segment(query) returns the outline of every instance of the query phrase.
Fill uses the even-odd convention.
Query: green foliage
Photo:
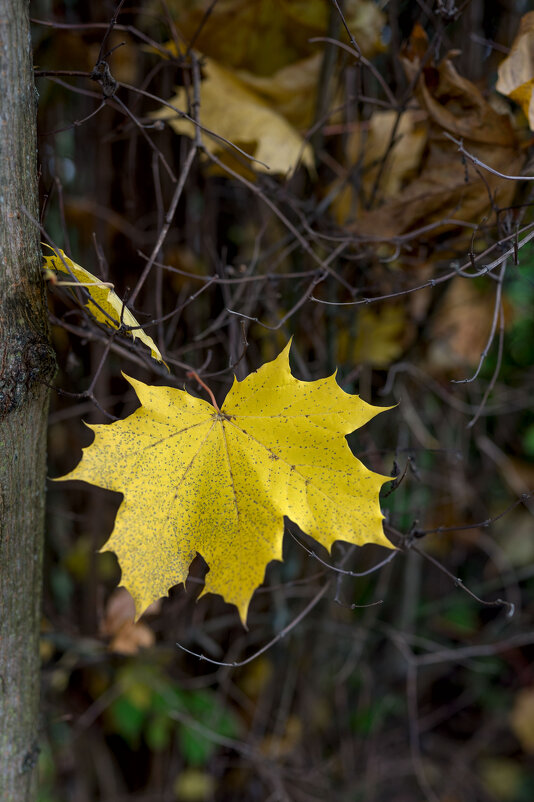
[[[217,736],[235,738],[240,734],[242,728],[239,719],[227,708],[223,706],[218,695],[210,689],[185,689],[173,682],[158,667],[134,662],[123,667],[117,674],[115,685],[118,694],[104,714],[106,731],[118,735],[126,741],[132,750],[138,749],[143,740],[154,751],[167,750],[176,736],[181,754],[187,764],[196,767],[204,766],[209,760],[217,747]],[[195,728],[195,724],[207,731],[208,736]],[[214,734],[215,740],[209,738],[209,732]]]

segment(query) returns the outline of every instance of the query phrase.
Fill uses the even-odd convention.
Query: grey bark
[[[25,0],[0,0],[0,799],[4,802],[28,802],[35,799],[38,751],[39,645],[41,574],[45,473],[45,440],[48,391],[47,385],[54,373],[54,358],[49,344],[46,306],[40,269],[39,231],[26,214],[38,217],[35,116],[36,96],[33,78],[29,32],[29,3]]]

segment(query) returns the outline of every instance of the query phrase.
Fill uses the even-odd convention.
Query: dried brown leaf
[[[419,174],[395,199],[361,216],[354,227],[360,234],[389,238],[446,219],[478,222],[492,214],[492,205],[505,206],[511,203],[515,188],[515,182],[502,179],[488,172],[464,163],[456,145],[443,134],[447,133],[463,139],[466,149],[483,162],[504,174],[518,174],[523,160],[516,134],[507,115],[499,114],[485,99],[477,87],[458,73],[449,55],[437,65],[425,63],[422,56],[422,37],[420,31],[416,31],[415,43],[403,55],[403,64],[408,77],[416,83],[415,94],[420,107],[426,112],[428,123],[428,141]],[[440,232],[454,228],[453,222],[435,229]]]

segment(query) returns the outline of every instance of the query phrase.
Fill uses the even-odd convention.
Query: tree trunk
[[[25,0],[0,0],[0,799],[4,802],[26,802],[35,798],[37,783],[39,675],[39,645],[42,543],[45,484],[45,441],[48,392],[47,385],[54,373],[54,358],[49,344],[46,306],[40,269],[39,230],[34,221],[38,216],[35,119],[36,113],[36,95],[33,78],[29,32],[29,3]]]

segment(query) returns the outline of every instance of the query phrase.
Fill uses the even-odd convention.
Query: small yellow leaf
[[[44,260],[43,268],[46,272],[50,271],[60,279],[60,284],[64,286],[84,286],[91,297],[86,304],[87,310],[97,321],[117,330],[122,326],[129,327],[125,333],[135,339],[139,339],[150,349],[152,357],[159,362],[163,362],[162,356],[152,338],[143,331],[136,319],[108,283],[103,282],[84,268],[73,261],[60,249],[55,250],[49,246],[53,254],[43,256]]]
[[[521,20],[519,31],[512,45],[510,53],[501,63],[498,69],[498,80],[496,86],[497,91],[509,97],[520,105],[528,120],[530,128],[534,131],[534,10],[524,15]]]
[[[228,141],[238,146],[257,161],[250,162],[250,169],[274,174],[291,175],[300,161],[310,169],[314,168],[312,150],[295,128],[251,89],[235,74],[211,59],[205,58],[202,62],[202,70],[205,77],[201,84],[199,119],[201,125]],[[193,123],[180,117],[165,105],[152,115],[158,119],[167,120],[175,132],[194,138],[196,129]],[[205,134],[202,139],[206,150],[219,157],[235,155],[230,146],[221,140]],[[170,103],[184,112],[188,112],[188,98],[185,88],[180,87]],[[233,169],[244,172],[239,162],[232,161]]]
[[[390,304],[380,309],[363,308],[359,310],[357,322],[357,337],[351,342],[347,328],[343,327],[340,331],[338,337],[338,342],[340,354],[343,361],[348,361],[370,365],[376,368],[386,368],[401,355],[412,333],[410,321],[407,320],[405,311],[403,307]]]
[[[209,565],[204,592],[216,593],[237,607],[244,623],[254,589],[262,583],[268,562],[281,559],[285,515],[329,550],[337,539],[360,545],[372,542],[392,549],[383,532],[378,490],[389,478],[372,472],[354,457],[344,437],[383,410],[342,391],[334,376],[310,382],[296,380],[289,369],[289,343],[279,356],[242,381],[235,380],[221,410],[179,389],[151,386],[129,378],[142,404],[129,418],[106,425],[90,425],[96,436],[76,468],[62,479],[84,481],[124,494],[114,530],[104,549],[115,551],[122,569],[122,584],[133,595],[138,615],[172,586],[185,582],[192,561],[199,552]]]
[[[186,768],[179,774],[174,783],[173,789],[177,799],[180,802],[207,802],[207,800],[212,799],[216,788],[216,783],[214,777],[205,770],[193,768]]]

